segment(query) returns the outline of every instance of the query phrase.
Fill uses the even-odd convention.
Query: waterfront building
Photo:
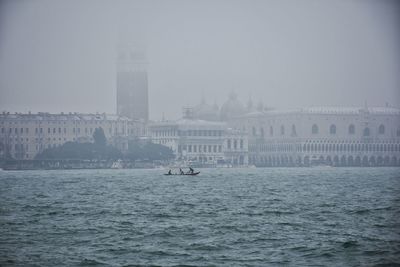
[[[231,127],[248,132],[249,152],[249,163],[258,166],[303,166],[316,165],[347,166],[400,166],[400,109],[388,107],[367,107],[361,108],[339,107],[314,107],[289,110],[271,110],[261,109],[229,119],[228,123]]]
[[[25,114],[19,113],[11,114],[4,111],[0,116],[0,157],[4,157],[7,154],[17,159],[32,159],[39,153],[48,148],[60,146],[66,142],[70,141],[74,142],[92,142],[95,129],[101,127],[109,143],[124,151],[128,149],[128,138],[146,135],[146,128],[144,123],[138,120],[133,120],[123,116],[104,114],[63,113],[57,114],[53,114],[40,112],[36,114],[30,113]]]
[[[178,160],[186,161],[205,166],[215,166],[219,164],[238,165],[247,165],[248,161],[248,152],[247,136],[244,131],[230,129],[225,122],[200,120],[191,117],[191,110],[184,109],[185,117],[176,121],[168,121],[154,122],[149,124],[148,129],[151,140],[155,143],[164,145],[170,147]]]
[[[118,50],[117,67],[117,114],[120,116],[124,116],[133,119],[137,119],[145,121],[149,119],[148,88],[148,81],[145,55],[143,51],[137,47],[130,45],[120,45]]]

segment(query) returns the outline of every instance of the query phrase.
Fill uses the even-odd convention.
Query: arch
[[[377,166],[382,166],[383,164],[383,157],[382,156],[378,156],[377,159]]]
[[[337,125],[333,124],[330,126],[330,130],[329,131],[331,135],[337,134],[336,133],[336,126]]]
[[[334,156],[333,161],[333,166],[339,166],[339,157],[338,156]]]
[[[318,126],[315,124],[313,124],[312,127],[311,132],[312,130],[312,134],[318,134],[319,130]]]
[[[332,165],[332,161],[331,156],[327,156],[326,158],[326,162],[328,165]]]
[[[360,156],[356,156],[354,164],[356,166],[361,166],[361,157]]]
[[[371,156],[369,160],[370,166],[376,166],[376,161],[375,156]]]
[[[384,134],[385,132],[385,126],[382,124],[381,124],[378,129],[378,134]]]
[[[343,155],[340,160],[340,166],[346,166],[347,164],[346,159],[347,158]]]
[[[350,166],[354,166],[354,161],[353,156],[349,156],[347,159],[347,165]]]
[[[297,166],[301,166],[302,162],[302,159],[299,155],[296,160],[296,164]]]
[[[324,158],[323,156],[320,156],[318,160],[319,165],[320,164],[324,164],[325,163]]]
[[[362,166],[369,166],[369,163],[367,155],[366,157],[365,155],[362,159]]]
[[[370,130],[367,126],[366,128],[364,128],[363,132],[363,136],[366,137],[370,136]]]
[[[389,166],[390,164],[390,157],[389,156],[385,156],[384,159],[384,164],[385,166]]]
[[[395,156],[393,156],[391,162],[391,166],[397,166],[397,157]]]
[[[348,128],[348,134],[352,135],[355,134],[355,128],[354,124],[350,124]]]

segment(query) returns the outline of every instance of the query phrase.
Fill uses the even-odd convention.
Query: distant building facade
[[[400,109],[387,107],[353,108],[338,108],[323,107],[319,108],[306,108],[295,110],[266,110],[256,111],[229,119],[230,126],[247,132],[249,143],[249,163],[258,166],[303,166],[316,165],[347,166],[400,166]]]
[[[187,161],[201,165],[210,165],[226,164],[235,166],[242,165],[247,165],[248,161],[248,150],[247,135],[242,131],[228,128],[226,123],[222,122],[200,120],[192,118],[184,118],[176,121],[170,121],[154,122],[148,125],[148,129],[151,140],[155,143],[164,145],[170,147],[176,156],[177,160]]]
[[[120,116],[125,116],[131,119],[137,119],[147,121],[149,117],[148,90],[148,81],[145,56],[143,51],[134,46],[124,45],[126,46],[120,46],[118,50],[117,65],[117,114]]]
[[[4,157],[7,154],[16,159],[32,159],[39,153],[48,148],[60,146],[66,142],[70,141],[74,142],[92,142],[94,130],[99,127],[103,128],[107,141],[123,151],[128,148],[128,141],[130,137],[136,137],[146,135],[146,128],[143,122],[132,120],[126,117],[114,115],[102,114],[63,113],[59,114],[42,113],[32,114],[20,114],[22,113],[11,114],[4,112],[0,115],[0,157]]]

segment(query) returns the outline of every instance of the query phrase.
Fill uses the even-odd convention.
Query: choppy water
[[[149,265],[172,266],[180,265],[193,266],[271,266],[288,265],[357,266],[400,265],[400,168],[327,168],[275,169],[203,169],[199,177],[163,176],[161,170],[90,170],[68,171],[20,171],[10,172],[0,171],[0,266],[41,266],[122,266]]]

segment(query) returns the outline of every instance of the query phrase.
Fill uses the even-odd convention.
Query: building
[[[149,118],[148,89],[148,80],[146,68],[146,62],[144,54],[145,53],[138,48],[133,46],[121,46],[119,48],[117,62],[117,114],[120,116],[124,116],[133,119],[137,119],[147,121]]]
[[[248,159],[248,153],[247,136],[243,131],[230,129],[225,122],[200,120],[190,117],[191,111],[186,109],[184,118],[176,121],[168,121],[154,122],[149,124],[148,129],[151,140],[155,143],[164,145],[170,147],[176,156],[177,160],[187,161],[204,166],[215,166],[218,164],[241,165],[247,165]]]
[[[7,154],[17,159],[33,159],[39,153],[48,148],[60,146],[66,142],[70,141],[83,142],[89,142],[93,141],[92,135],[95,129],[101,127],[104,131],[106,137],[109,142],[123,151],[128,148],[128,139],[132,137],[146,135],[145,126],[142,122],[115,115],[99,114],[66,113],[54,114],[47,113],[27,114],[18,113],[12,114],[3,112],[0,116],[0,157],[4,157]]]
[[[231,119],[228,123],[233,128],[240,129],[249,133],[249,163],[258,166],[303,166],[316,165],[347,166],[400,166],[400,109],[388,107],[371,107],[357,108],[341,107],[337,108],[331,107],[315,107],[292,110],[263,110],[255,111]]]

